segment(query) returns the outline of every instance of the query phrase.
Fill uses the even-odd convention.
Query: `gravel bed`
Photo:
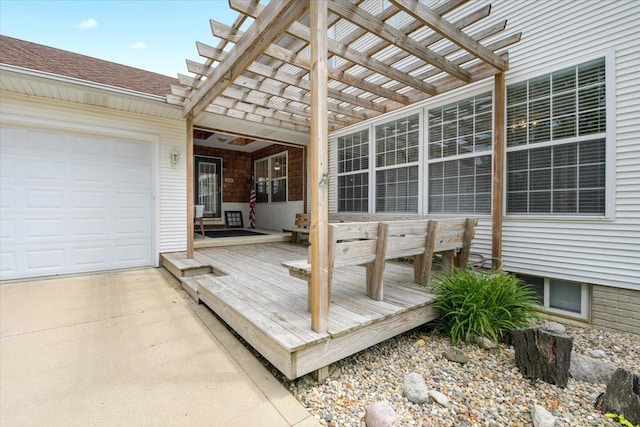
[[[471,359],[463,365],[444,359],[443,354],[450,346],[449,339],[425,327],[416,329],[377,345],[331,365],[330,377],[324,384],[316,384],[309,375],[292,382],[273,372],[290,391],[322,424],[334,426],[364,426],[365,407],[372,402],[385,401],[395,408],[400,426],[532,426],[531,411],[535,403],[541,405],[557,417],[556,426],[608,426],[615,425],[594,408],[593,404],[597,396],[606,389],[606,384],[594,384],[570,379],[568,387],[564,389],[541,381],[524,378],[516,367],[513,347],[502,343],[498,349],[486,350],[470,343],[459,346]],[[640,336],[567,326],[567,334],[572,337],[574,350],[587,356],[591,350],[603,350],[606,355],[603,359],[640,375]],[[445,408],[433,403],[416,404],[409,402],[403,394],[404,377],[411,372],[416,372],[424,377],[427,388],[443,392],[450,399]]]

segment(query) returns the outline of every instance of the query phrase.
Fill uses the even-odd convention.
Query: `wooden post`
[[[496,269],[501,267],[502,249],[502,233],[503,211],[504,179],[505,135],[505,80],[504,73],[497,73],[494,80],[495,102],[494,127],[493,172],[492,205],[492,268]]]
[[[311,222],[310,227],[311,249],[311,328],[318,333],[326,333],[328,329],[328,314],[329,310],[328,289],[328,178],[328,151],[327,80],[328,73],[327,48],[327,2],[323,0],[310,0],[311,54],[311,68],[310,72],[311,88],[310,163],[311,172],[309,183],[311,187]]]
[[[194,151],[193,128],[193,114],[188,114],[186,118],[186,136],[187,148],[186,153],[187,175],[187,258],[192,260],[194,253],[194,184],[195,180],[194,175]]]

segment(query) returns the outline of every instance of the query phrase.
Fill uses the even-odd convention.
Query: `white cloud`
[[[75,28],[84,29],[90,29],[95,27],[98,26],[98,21],[92,18],[91,18],[74,25]]]
[[[135,50],[145,49],[147,46],[142,42],[141,41],[137,41],[137,42],[129,47]]]

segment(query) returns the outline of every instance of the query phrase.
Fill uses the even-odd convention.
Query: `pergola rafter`
[[[178,75],[179,84],[172,87],[168,102],[182,106],[188,125],[187,133],[192,132],[193,118],[203,111],[266,125],[308,133],[311,200],[311,297],[312,329],[318,332],[326,332],[328,315],[326,263],[327,239],[327,133],[474,82],[495,76],[496,99],[504,99],[504,73],[509,66],[506,48],[520,40],[520,33],[503,35],[507,21],[487,22],[491,11],[490,5],[471,11],[451,21],[445,16],[454,13],[469,0],[432,1],[433,7],[423,0],[393,0],[382,10],[371,12],[373,3],[367,0],[273,0],[263,7],[258,0],[229,0],[230,6],[240,14],[231,26],[210,20],[211,31],[220,41],[216,47],[199,42],[196,49],[205,62],[187,61],[188,71],[195,76]],[[188,200],[188,257],[193,255],[193,197]],[[501,191],[502,165],[494,167],[494,191]],[[504,129],[496,127],[494,141],[496,153],[504,143]],[[193,185],[193,159],[188,158],[188,186]],[[493,239],[500,239],[499,221],[494,218]],[[496,117],[504,115],[504,105],[496,105]],[[244,32],[241,27],[247,19],[255,20]],[[494,215],[501,215],[501,203],[495,203]]]

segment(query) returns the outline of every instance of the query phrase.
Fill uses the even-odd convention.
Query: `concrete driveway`
[[[176,281],[164,270],[150,268],[109,273],[20,282],[0,285],[0,426],[39,425],[87,425],[282,426],[314,426],[318,424],[301,405],[209,312],[206,307],[197,305],[178,289]]]

